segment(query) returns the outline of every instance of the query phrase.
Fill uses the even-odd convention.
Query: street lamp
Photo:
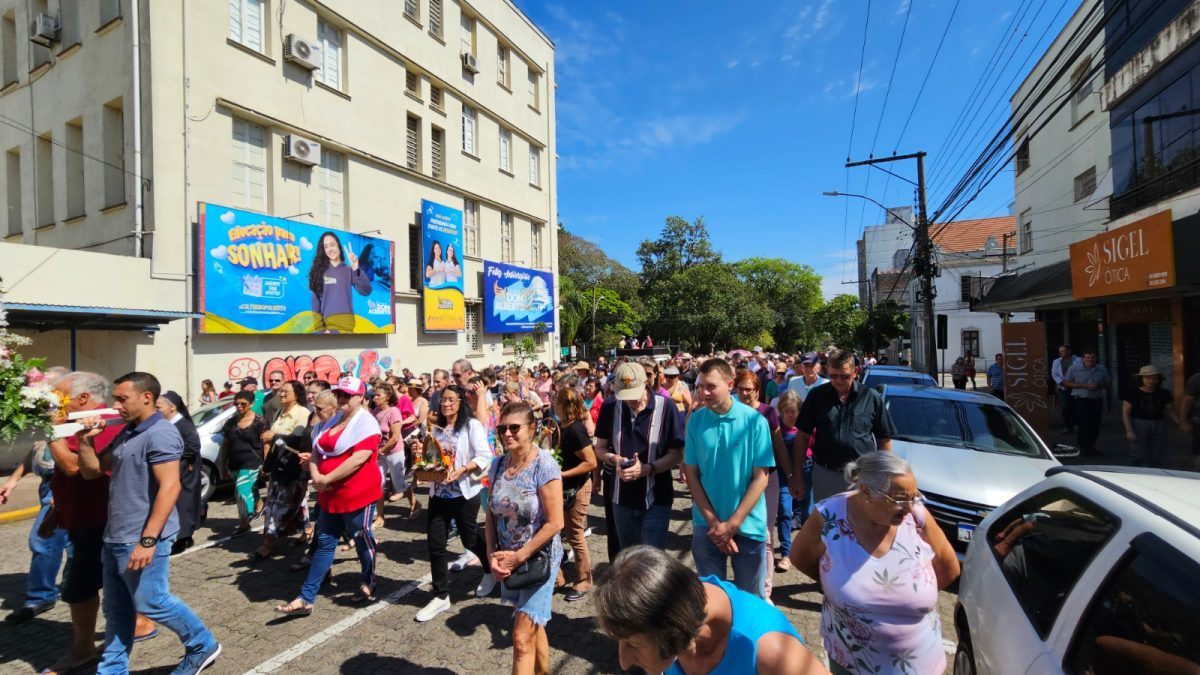
[[[840,192],[836,191],[826,191],[821,194],[828,197],[851,197],[863,199],[872,203],[878,206],[886,212],[891,215],[911,229],[916,230],[916,227],[912,225],[909,221],[905,219],[892,209],[883,205],[883,204],[871,197],[861,194]]]

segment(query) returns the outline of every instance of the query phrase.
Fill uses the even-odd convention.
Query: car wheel
[[[216,489],[215,478],[215,468],[207,462],[203,462],[201,468],[200,492],[203,503],[208,503]]]
[[[974,663],[973,653],[969,642],[961,639],[958,644],[954,659],[953,668],[954,675],[975,675],[976,671]]]

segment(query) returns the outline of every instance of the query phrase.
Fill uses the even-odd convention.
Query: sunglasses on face
[[[514,436],[518,435],[519,431],[526,425],[523,424],[510,424],[506,425],[496,425],[496,433],[503,435],[507,434]]]

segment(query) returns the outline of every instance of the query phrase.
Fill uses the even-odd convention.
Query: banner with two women
[[[422,268],[424,308],[424,329],[428,332],[463,331],[466,324],[463,273],[463,228],[462,211],[427,200],[421,200]]]

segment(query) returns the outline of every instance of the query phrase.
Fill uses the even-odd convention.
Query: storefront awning
[[[1021,274],[998,277],[984,297],[973,306],[974,311],[991,312],[1028,311],[1056,306],[1072,304],[1071,267],[1068,259]]]
[[[155,332],[160,325],[179,319],[198,318],[198,314],[193,313],[146,309],[25,303],[4,303],[10,327],[44,332],[54,330],[105,330]]]

